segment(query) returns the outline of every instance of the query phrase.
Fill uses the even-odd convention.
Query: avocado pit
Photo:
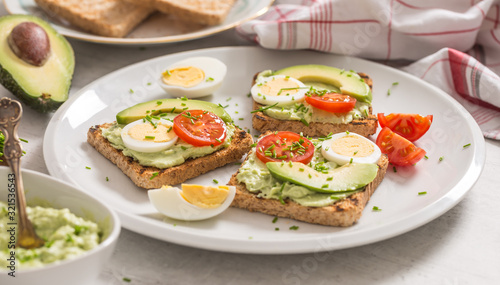
[[[39,67],[44,65],[51,53],[50,40],[45,30],[37,24],[32,22],[22,22],[13,29],[8,37],[8,42],[9,46],[14,53],[14,54],[27,63]]]

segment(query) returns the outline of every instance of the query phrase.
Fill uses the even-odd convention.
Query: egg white
[[[355,133],[349,132],[350,133],[344,132],[332,135],[330,139],[323,141],[321,149],[322,154],[327,160],[332,161],[340,165],[343,165],[351,162],[351,158],[353,163],[377,163],[381,156],[381,151],[379,147],[373,142],[365,137]],[[334,141],[348,135],[351,136],[356,136],[362,139],[367,142],[373,146],[373,151],[370,155],[363,157],[354,157],[354,151],[352,156],[348,156],[340,154],[334,151],[331,146]]]
[[[306,94],[309,90],[305,84],[298,80],[284,75],[275,75],[267,77],[259,77],[254,84],[251,89],[251,94],[253,99],[257,102],[264,105],[269,105],[278,104],[275,106],[281,106],[288,105],[300,102],[304,100]],[[286,95],[286,90],[283,90],[281,94],[277,96],[270,94],[266,94],[266,92],[262,90],[262,86],[267,82],[281,78],[286,78],[291,81],[296,83],[301,89],[298,89],[296,94],[290,95]]]
[[[178,138],[177,135],[169,141],[163,142],[157,142],[141,140],[137,140],[131,137],[128,133],[130,129],[134,126],[142,124],[152,124],[148,121],[141,119],[128,124],[124,127],[121,132],[121,137],[125,146],[130,149],[141,152],[157,152],[165,150],[173,146],[176,142]],[[173,126],[173,123],[167,120],[163,119],[157,120],[153,119],[152,121],[156,123],[164,125],[168,127]],[[175,134],[172,129],[172,134]]]
[[[148,190],[148,196],[150,201],[157,211],[170,218],[187,221],[193,221],[209,219],[220,214],[229,207],[235,196],[236,189],[235,186],[229,186],[229,192],[227,197],[223,203],[218,207],[209,209],[196,206],[185,200],[181,195],[182,190],[176,187]]]
[[[176,97],[196,98],[206,96],[212,94],[221,87],[222,84],[227,72],[227,66],[221,61],[215,58],[209,57],[192,57],[180,61],[168,66],[166,70],[170,70],[175,68],[192,66],[201,69],[205,74],[205,78],[198,84],[192,87],[186,87],[169,85],[164,83],[161,74],[159,81],[160,86],[169,94]]]

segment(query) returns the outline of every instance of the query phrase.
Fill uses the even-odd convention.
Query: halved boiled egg
[[[342,165],[353,162],[360,163],[377,163],[381,156],[381,150],[375,143],[364,137],[355,133],[349,132],[333,134],[330,139],[323,141],[321,151],[322,155],[328,160],[332,161],[340,165]]]
[[[163,186],[162,188],[148,191],[149,200],[158,211],[164,215],[171,218],[188,221],[204,220],[218,215],[227,209],[230,205],[234,198],[236,190],[235,186],[208,186],[189,184],[182,184],[182,190],[176,187]]]
[[[121,134],[122,139],[125,146],[130,149],[141,152],[157,152],[168,149],[175,144],[178,138],[173,129],[173,123],[164,119],[152,119],[150,120],[142,119],[133,122],[127,125],[122,129]]]
[[[179,97],[194,98],[210,95],[218,89],[219,89],[226,75],[227,69],[226,65],[218,59],[210,57],[191,57],[168,66],[166,70],[162,74],[160,81],[160,85],[165,91],[173,96]]]
[[[299,80],[283,75],[273,75],[275,76],[263,77],[258,77],[251,89],[251,94],[254,100],[259,103],[265,105],[271,105],[276,104],[279,106],[289,105],[295,103],[302,102],[309,88]]]

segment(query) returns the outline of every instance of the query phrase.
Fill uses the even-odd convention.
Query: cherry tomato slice
[[[186,142],[195,146],[206,146],[211,145],[216,146],[222,144],[225,140],[227,131],[226,129],[226,125],[223,120],[213,113],[202,110],[186,110],[174,118],[173,129],[177,136]]]
[[[379,147],[383,153],[387,155],[390,163],[400,166],[414,165],[424,157],[426,153],[424,150],[416,146],[411,142],[398,134],[391,131],[388,127],[384,127],[380,132],[377,138],[376,143]]]
[[[277,132],[266,136],[260,139],[256,147],[256,155],[263,163],[272,162],[288,161],[299,162],[306,164],[311,161],[314,153],[314,145],[310,140],[296,133],[292,132],[283,131],[281,132]]]
[[[356,103],[356,99],[350,96],[337,93],[326,93],[322,95],[312,93],[305,97],[306,102],[315,107],[319,109],[334,113],[345,113],[351,111],[354,107]]]
[[[394,132],[413,142],[420,138],[427,132],[431,125],[433,119],[433,115],[422,116],[418,114],[408,114],[392,113],[388,115],[384,116],[384,113],[378,113],[377,115],[379,123],[381,127],[388,127]]]

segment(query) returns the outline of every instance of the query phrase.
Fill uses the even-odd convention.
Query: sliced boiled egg
[[[321,154],[327,159],[341,165],[354,162],[357,163],[377,163],[381,156],[381,150],[375,143],[364,137],[355,133],[349,132],[333,134],[330,139],[323,141],[321,149]]]
[[[271,105],[276,104],[279,106],[289,105],[295,103],[302,102],[309,88],[299,80],[283,75],[273,75],[275,76],[263,77],[258,77],[251,89],[251,94],[254,100],[259,103],[265,105]]]
[[[178,97],[195,98],[205,96],[212,94],[219,89],[226,75],[227,69],[226,65],[218,59],[210,57],[192,57],[180,61],[168,66],[166,70],[162,73],[160,80],[160,86],[168,93],[173,96]]]
[[[155,120],[157,119],[152,119],[149,121],[145,119],[141,119],[133,122],[124,127],[121,132],[121,137],[125,146],[130,149],[141,152],[157,152],[168,149],[175,144],[178,138],[173,129],[173,123],[164,119]]]
[[[176,187],[163,186],[162,188],[148,191],[149,200],[159,212],[168,217],[175,219],[189,221],[204,220],[218,215],[227,209],[230,205],[234,198],[236,190],[235,186],[208,186],[189,184],[182,184],[182,190]]]

